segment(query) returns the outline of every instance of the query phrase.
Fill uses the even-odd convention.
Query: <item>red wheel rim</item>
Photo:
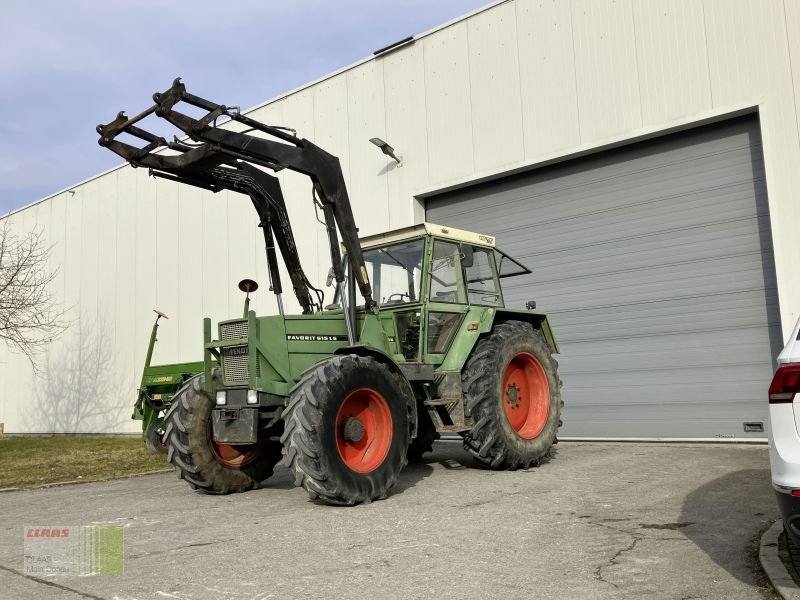
[[[263,443],[249,444],[230,444],[214,442],[210,424],[209,427],[209,439],[212,451],[218,462],[228,467],[235,468],[242,468],[250,464],[256,460],[261,454]]]
[[[385,460],[391,445],[393,431],[392,415],[388,404],[381,394],[371,388],[361,388],[349,394],[340,407],[336,417],[336,441],[339,454],[346,466],[357,473],[369,473],[377,469]]]
[[[524,439],[533,439],[541,433],[547,422],[549,414],[550,397],[548,380],[544,370],[539,362],[533,355],[523,352],[514,356],[507,367],[503,378],[502,397],[503,407],[507,420],[518,436]]]

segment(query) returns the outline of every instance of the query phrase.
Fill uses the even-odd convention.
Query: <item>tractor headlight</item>
[[[255,390],[248,390],[247,393],[247,404],[258,404],[258,392]]]
[[[223,390],[221,390],[216,392],[216,405],[225,405],[226,403],[226,392]]]

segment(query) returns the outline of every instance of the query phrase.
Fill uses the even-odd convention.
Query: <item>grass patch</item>
[[[146,448],[140,437],[136,436],[86,436],[29,437],[15,437],[0,439],[0,488],[24,487],[78,480],[90,481],[122,477],[169,468],[164,455],[153,455]]]

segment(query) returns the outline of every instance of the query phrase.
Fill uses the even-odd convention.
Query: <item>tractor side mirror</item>
[[[462,264],[465,268],[469,268],[473,266],[474,262],[474,250],[473,246],[469,245],[461,245],[461,254]]]
[[[333,267],[330,267],[327,275],[326,282],[326,287],[331,287],[334,279],[335,277],[335,272]]]

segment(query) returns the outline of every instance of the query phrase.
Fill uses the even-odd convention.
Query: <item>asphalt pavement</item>
[[[0,494],[0,598],[190,599],[397,598],[701,599],[773,599],[757,563],[758,536],[778,515],[770,484],[767,446],[706,444],[561,443],[552,462],[528,471],[497,472],[480,469],[457,444],[439,442],[423,464],[409,466],[387,500],[348,509],[313,504],[302,489],[294,488],[288,472],[280,468],[261,490],[230,496],[204,496],[192,491],[172,473]],[[124,576],[23,576],[23,536],[26,525],[62,527],[100,524],[124,526]]]

